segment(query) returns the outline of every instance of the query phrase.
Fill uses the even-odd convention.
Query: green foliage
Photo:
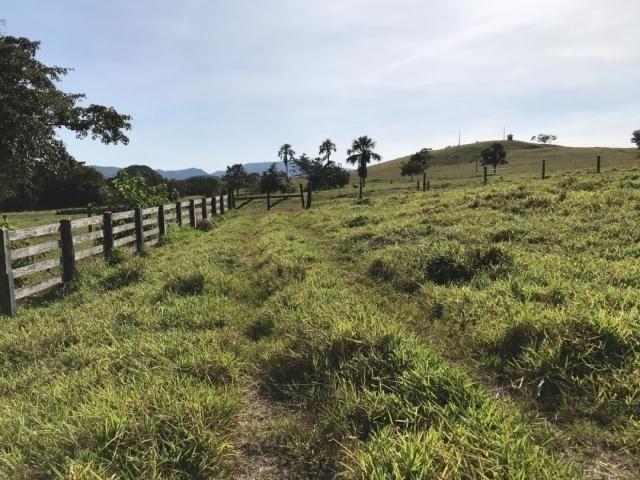
[[[22,191],[29,191],[31,184],[42,173],[58,175],[73,163],[73,159],[56,133],[58,128],[65,128],[75,133],[78,138],[90,137],[106,144],[129,143],[123,132],[130,129],[130,116],[118,114],[115,109],[94,104],[84,107],[78,105],[84,98],[83,94],[64,93],[55,86],[70,70],[66,68],[46,66],[35,58],[41,44],[23,37],[0,35],[0,96],[3,100],[3,114],[0,118],[0,156],[3,160],[3,180],[0,184],[0,200],[8,198]]]
[[[273,163],[268,170],[262,173],[260,177],[259,184],[260,192],[265,193],[286,192],[288,188],[288,183],[286,174],[278,170],[275,163]]]
[[[345,186],[349,180],[349,172],[344,169],[331,160],[326,160],[329,156],[325,155],[325,161],[320,158],[310,159],[306,154],[302,154],[299,158],[293,160],[297,170],[305,176],[312,184],[314,190],[322,190],[341,187]]]
[[[167,203],[173,200],[169,192],[167,185],[163,183],[153,186],[148,186],[145,180],[142,176],[130,176],[125,170],[121,170],[104,188],[104,197],[107,205],[113,208],[121,208],[130,209],[138,207],[147,207]]]
[[[331,139],[327,138],[327,139],[323,141],[319,148],[319,155],[328,163],[330,160],[331,154],[336,151],[336,146]]]
[[[234,164],[226,168],[226,172],[223,178],[223,180],[230,191],[236,190],[239,195],[239,189],[244,186],[247,182],[247,174],[242,164]]]
[[[289,169],[289,162],[295,158],[295,152],[290,144],[284,143],[280,148],[278,152],[279,159],[280,157],[284,163],[286,171],[286,178],[288,179],[289,173],[288,175]]]
[[[360,178],[359,194],[358,198],[362,198],[362,190],[367,174],[367,166],[372,160],[379,161],[383,158],[372,150],[374,150],[376,146],[375,141],[366,136],[361,136],[353,141],[351,148],[346,151],[348,156],[346,160],[349,164],[357,165],[357,171]]]
[[[635,143],[639,150],[640,148],[640,129],[636,130],[632,133],[631,143]]]
[[[507,154],[503,146],[499,143],[493,143],[491,146],[485,149],[480,152],[481,160],[481,165],[488,165],[493,166],[494,174],[498,165],[509,163],[506,161]]]
[[[168,182],[169,188],[173,191],[177,191],[184,196],[205,196],[218,195],[222,190],[222,186],[220,181],[217,177],[209,176],[196,176],[181,180],[169,180]]]
[[[531,138],[531,141],[537,141],[538,143],[547,144],[557,140],[557,135],[541,133]]]
[[[150,167],[146,165],[130,165],[123,169],[129,177],[142,177],[144,180],[146,185],[151,187],[159,185],[167,182],[160,174]]]
[[[403,162],[401,165],[401,176],[411,176],[412,181],[414,175],[419,175],[425,172],[428,167],[430,160],[431,156],[430,151],[431,149],[424,148],[411,156],[408,162]]]

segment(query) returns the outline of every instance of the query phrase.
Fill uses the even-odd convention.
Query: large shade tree
[[[295,152],[290,144],[283,144],[278,152],[278,156],[283,162],[285,166],[286,176],[288,180],[289,175],[288,171],[289,163],[295,156]]]
[[[367,136],[361,136],[353,141],[351,148],[347,150],[347,157],[346,161],[351,164],[356,165],[359,178],[359,194],[358,198],[362,200],[362,191],[367,175],[367,166],[372,160],[379,161],[383,158],[373,150],[376,148],[376,142]]]
[[[66,93],[57,88],[57,83],[69,72],[68,68],[45,65],[35,58],[41,43],[26,38],[5,35],[0,32],[0,157],[2,164],[0,170],[0,198],[10,198],[17,191],[24,191],[44,170],[53,176],[77,163],[67,150],[66,146],[58,136],[59,128],[73,131],[78,139],[89,137],[107,144],[129,143],[124,131],[130,129],[130,116],[118,113],[114,108],[94,104],[80,106],[86,95],[78,93]]]

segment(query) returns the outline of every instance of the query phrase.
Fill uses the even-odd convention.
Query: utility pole
[[[458,144],[458,148],[460,148],[461,144],[461,132],[459,129],[459,137]]]

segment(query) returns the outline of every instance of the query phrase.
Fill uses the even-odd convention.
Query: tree
[[[78,207],[85,206],[91,203],[102,204],[102,189],[105,182],[103,177],[99,172],[76,161],[72,161],[65,168],[61,168],[56,172],[48,172],[44,166],[37,164],[33,181],[28,184],[23,183],[17,186],[12,196],[0,201],[0,210],[10,210],[48,209],[68,207]]]
[[[425,172],[429,165],[430,160],[431,156],[430,149],[424,148],[411,156],[408,162],[403,162],[401,165],[401,175],[406,176],[410,175],[412,182],[414,175],[419,175]]]
[[[261,193],[265,193],[286,192],[288,179],[285,174],[277,169],[276,164],[273,163],[268,170],[262,173],[260,177],[259,185]]]
[[[226,172],[224,176],[223,175],[223,180],[229,189],[236,190],[236,194],[239,195],[239,189],[245,185],[247,178],[247,172],[242,164],[234,164],[226,168]]]
[[[146,185],[151,186],[160,185],[158,184],[166,183],[166,181],[160,174],[150,167],[145,165],[131,165],[124,168],[127,174],[132,177],[139,176],[144,178]]]
[[[531,141],[536,141],[539,143],[546,144],[551,143],[556,140],[557,140],[557,136],[552,134],[546,134],[542,133],[535,136],[531,137]]]
[[[121,208],[130,209],[138,207],[148,207],[166,203],[172,200],[168,187],[165,183],[153,186],[148,186],[143,176],[131,176],[125,170],[121,170],[104,188],[104,196],[109,207],[113,209]]]
[[[640,129],[636,130],[632,133],[632,135],[631,142],[636,144],[639,150],[640,148]]]
[[[325,161],[325,162],[329,162],[331,154],[336,151],[336,146],[332,141],[331,139],[327,139],[320,145],[319,150],[319,155],[323,157]]]
[[[286,177],[288,180],[289,176],[288,171],[289,161],[295,157],[295,152],[292,148],[290,144],[283,144],[280,148],[278,154],[279,158],[281,158],[284,163],[286,172]]]
[[[353,141],[351,148],[347,150],[348,157],[346,160],[349,164],[357,165],[357,171],[360,179],[359,188],[359,194],[358,198],[362,200],[362,191],[367,175],[367,165],[373,160],[379,161],[383,158],[372,150],[376,147],[375,141],[366,136],[361,136]]]
[[[349,172],[332,161],[324,161],[320,156],[313,159],[309,158],[306,154],[302,154],[298,159],[294,159],[294,163],[299,171],[312,183],[314,189],[326,189],[330,188],[341,187],[347,184],[349,180]]]
[[[0,33],[0,132],[0,157],[2,161],[2,180],[0,184],[0,198],[9,198],[19,189],[25,190],[44,169],[49,174],[55,174],[68,167],[74,160],[57,134],[58,129],[67,129],[75,133],[76,137],[97,139],[106,144],[128,143],[128,138],[123,132],[130,129],[131,116],[119,114],[114,108],[91,104],[85,108],[79,105],[86,95],[75,93],[66,93],[58,89],[56,84],[69,72],[68,68],[46,66],[35,58],[41,43],[26,38],[5,35]]]
[[[171,190],[176,190],[187,196],[205,196],[216,195],[221,192],[221,182],[219,178],[208,175],[203,175],[186,178],[182,180],[172,180],[167,182]]]
[[[503,146],[499,143],[493,143],[491,146],[481,151],[481,165],[489,165],[493,166],[494,174],[496,173],[496,169],[499,164],[507,164],[506,158],[507,154]]]

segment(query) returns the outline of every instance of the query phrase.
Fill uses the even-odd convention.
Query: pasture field
[[[505,147],[507,154],[507,164],[498,167],[498,175],[506,176],[529,174],[533,177],[540,177],[542,160],[546,159],[546,171],[550,174],[572,170],[587,169],[595,170],[596,156],[601,155],[603,169],[625,166],[640,166],[640,153],[637,148],[568,147],[557,145],[545,145],[516,141],[497,141]],[[476,171],[476,159],[479,159],[481,150],[491,145],[495,141],[487,141],[436,150],[432,152],[431,168],[428,173],[429,178],[440,183],[449,182],[459,184],[482,181],[482,168],[479,164]],[[400,163],[409,160],[408,156],[373,165],[369,168],[368,181],[408,181],[408,177],[400,177]],[[355,171],[352,176],[352,183],[357,183]],[[493,169],[489,167],[489,174]]]
[[[54,292],[0,323],[0,478],[346,478],[350,479],[577,478],[639,478],[640,446],[640,167],[617,167],[598,175],[584,171],[556,174],[546,180],[514,175],[493,178],[485,188],[478,184],[419,192],[395,182],[370,182],[360,203],[351,189],[315,193],[313,210],[301,210],[297,201],[286,201],[268,213],[258,204],[227,214],[212,232],[172,229],[163,245],[140,257],[122,253],[110,266],[98,259],[82,264],[79,281],[66,291]]]

